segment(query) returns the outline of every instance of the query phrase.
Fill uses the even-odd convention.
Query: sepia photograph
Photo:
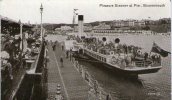
[[[1,50],[0,54],[1,84],[1,100],[171,100],[171,31],[171,0],[0,0],[0,45]]]

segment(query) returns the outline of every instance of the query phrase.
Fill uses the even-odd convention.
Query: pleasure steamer
[[[147,53],[142,54],[140,51],[141,51],[141,48],[132,45],[128,46],[123,44],[118,43],[120,42],[120,39],[116,38],[115,41],[116,42],[106,43],[105,45],[106,38],[104,37],[101,41],[91,37],[88,38],[87,36],[83,35],[83,15],[78,15],[78,22],[79,32],[77,36],[73,36],[72,42],[73,40],[73,46],[72,48],[74,52],[73,56],[79,60],[83,60],[92,62],[96,64],[100,64],[105,67],[120,74],[130,76],[137,76],[140,74],[156,73],[157,72],[162,68],[161,63],[161,56],[157,54],[153,55],[155,57],[154,58],[150,55]]]

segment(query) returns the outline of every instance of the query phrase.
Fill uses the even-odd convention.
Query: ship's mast
[[[77,11],[78,9],[75,9],[73,10],[73,21],[72,24],[73,24],[73,29],[76,28],[74,27],[75,26],[75,20],[77,15],[79,14],[75,12]],[[73,30],[74,31],[74,30]]]

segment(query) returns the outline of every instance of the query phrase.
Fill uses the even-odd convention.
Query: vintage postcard
[[[1,50],[0,54],[1,60],[1,100],[171,100],[171,17],[171,0],[0,0],[0,22]]]

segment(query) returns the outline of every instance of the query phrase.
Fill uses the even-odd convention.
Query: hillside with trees
[[[154,20],[149,20],[149,23],[145,23],[147,24],[144,26],[137,26],[129,27],[129,29],[134,30],[149,30],[159,33],[164,33],[171,32],[171,19],[169,18],[162,18],[164,19]],[[56,24],[46,23],[43,25],[46,30],[53,31],[57,28],[61,28],[59,27],[64,26],[66,25],[72,27],[73,27],[73,24],[64,24],[66,23]],[[87,23],[84,24],[91,25],[92,27],[97,26],[101,23],[104,23],[111,26],[112,29],[114,29],[113,26],[113,21],[97,21],[93,22]],[[76,26],[78,25],[76,24],[75,24]]]

